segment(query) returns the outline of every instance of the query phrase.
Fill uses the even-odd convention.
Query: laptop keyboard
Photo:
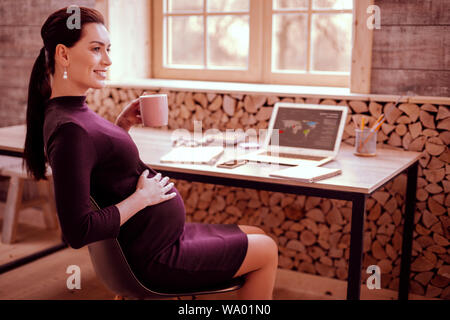
[[[315,156],[301,155],[286,153],[277,153],[267,152],[263,152],[258,155],[269,156],[280,157],[285,158],[300,159],[305,160],[320,161],[326,158],[327,157]]]

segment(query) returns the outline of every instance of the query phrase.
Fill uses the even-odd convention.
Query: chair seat
[[[224,293],[240,289],[245,282],[245,277],[236,277],[238,278],[233,278],[226,282],[198,288],[193,288],[187,291],[161,291],[160,293],[167,294],[165,295],[181,296],[202,295]]]

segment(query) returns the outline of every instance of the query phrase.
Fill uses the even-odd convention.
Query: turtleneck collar
[[[86,96],[82,95],[84,96],[60,96],[49,99],[46,104],[48,106],[56,104],[57,105],[63,105],[64,107],[77,108],[82,108],[86,106],[85,102],[86,100]]]

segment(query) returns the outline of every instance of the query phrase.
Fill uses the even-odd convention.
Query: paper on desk
[[[269,175],[272,176],[284,178],[294,180],[305,182],[312,182],[332,177],[338,175],[342,173],[341,169],[334,169],[322,167],[312,166],[300,165],[296,166],[270,173]]]
[[[165,163],[181,163],[204,164],[214,164],[223,153],[225,149],[221,146],[202,146],[198,147],[180,147],[174,148],[168,153],[162,157],[161,156],[160,162]]]

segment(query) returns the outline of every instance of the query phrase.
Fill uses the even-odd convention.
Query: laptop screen
[[[280,106],[274,124],[272,136],[279,129],[279,147],[286,147],[316,149],[333,151],[338,133],[341,119],[343,111],[337,110],[322,110],[294,108],[285,108]],[[272,145],[272,139],[270,143]]]

